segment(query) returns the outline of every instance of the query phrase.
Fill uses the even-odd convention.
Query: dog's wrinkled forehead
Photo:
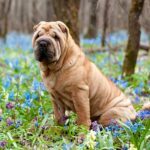
[[[48,32],[48,31],[53,29],[58,30],[64,33],[68,33],[68,28],[67,27],[63,22],[59,21],[53,22],[48,22],[42,21],[33,27],[34,31],[38,30],[43,29]]]

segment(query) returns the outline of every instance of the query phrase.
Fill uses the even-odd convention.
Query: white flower
[[[96,144],[95,139],[96,141],[96,132],[92,130],[87,134],[85,142],[85,144],[88,148],[93,149],[94,149],[94,148]]]
[[[129,150],[137,150],[137,148],[134,148],[136,147],[132,144],[130,144]]]

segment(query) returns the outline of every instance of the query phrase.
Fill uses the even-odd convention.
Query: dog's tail
[[[150,102],[148,102],[144,104],[141,110],[137,112],[137,118],[139,118],[143,120],[144,119],[150,119]]]

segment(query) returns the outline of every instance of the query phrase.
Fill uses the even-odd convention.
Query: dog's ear
[[[61,21],[57,21],[57,23],[63,33],[66,33],[68,37],[69,31],[69,30],[67,26],[62,22]]]
[[[37,27],[38,29],[39,24],[35,25],[34,24],[33,31],[36,31]]]
[[[34,25],[33,30],[34,31],[36,31],[38,27],[43,23],[41,22],[45,22],[43,21],[39,22],[38,24]]]

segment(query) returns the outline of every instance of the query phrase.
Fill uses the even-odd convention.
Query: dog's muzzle
[[[51,43],[47,40],[42,40],[44,39],[37,41],[37,47],[34,52],[36,60],[42,62],[40,61],[52,59],[53,56],[52,55],[50,52],[48,54],[48,48],[50,44]]]

